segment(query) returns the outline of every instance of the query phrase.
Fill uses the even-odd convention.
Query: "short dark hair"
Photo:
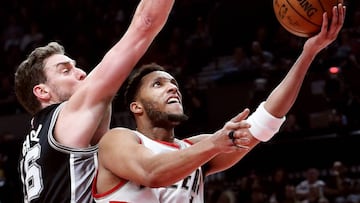
[[[149,63],[151,64],[146,64],[135,70],[134,70],[133,74],[129,77],[128,83],[126,88],[124,96],[125,96],[125,104],[127,107],[128,108],[130,104],[130,103],[134,101],[138,92],[139,88],[141,85],[141,81],[143,77],[152,72],[157,71],[166,71],[165,68],[155,63]]]
[[[37,98],[33,93],[33,87],[39,84],[47,81],[47,79],[44,70],[45,66],[44,61],[51,56],[55,54],[64,54],[65,51],[63,46],[56,42],[50,42],[45,46],[36,48],[19,66],[16,71],[15,76],[15,93],[17,98],[19,102],[30,114],[34,114],[41,110],[41,105]]]

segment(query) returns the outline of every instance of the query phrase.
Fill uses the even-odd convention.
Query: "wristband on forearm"
[[[263,142],[265,142],[271,139],[279,130],[281,126],[284,122],[286,120],[285,116],[281,118],[277,118],[275,117],[265,110],[264,105],[265,102],[262,102],[258,107],[254,113],[253,113],[248,117],[247,122],[252,126],[248,129],[254,137],[259,140]]]

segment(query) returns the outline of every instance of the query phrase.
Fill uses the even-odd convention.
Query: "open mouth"
[[[175,97],[172,97],[168,99],[167,104],[180,103],[180,102],[179,98]]]

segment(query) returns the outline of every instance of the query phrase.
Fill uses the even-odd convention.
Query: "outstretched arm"
[[[99,144],[99,149],[98,153],[99,161],[98,179],[97,183],[98,192],[105,191],[111,188],[121,180],[125,181],[129,180],[148,187],[158,187],[171,185],[184,178],[215,156],[220,153],[228,153],[239,149],[233,145],[232,140],[228,138],[228,133],[232,130],[236,130],[249,127],[247,124],[241,121],[248,116],[249,111],[245,110],[233,118],[231,122],[227,122],[222,129],[218,130],[213,136],[209,136],[197,143],[187,148],[160,153],[157,153],[149,149],[142,144],[139,139],[132,130],[121,128],[114,128],[107,132],[102,138]]]
[[[146,51],[155,37],[160,31],[165,24],[174,2],[174,0],[142,0],[138,5],[128,29],[122,37],[105,55],[101,61],[90,73],[85,80],[82,85],[68,101],[60,113],[55,130],[55,136],[58,142],[67,146],[74,147],[87,147],[91,142],[94,137],[104,134],[109,129],[110,111],[109,107],[113,98],[136,64]]]
[[[329,26],[328,14],[324,13],[323,16],[323,21],[322,28],[320,33],[308,39],[304,44],[302,52],[286,76],[276,89],[275,88],[266,101],[265,105],[265,109],[274,116],[279,118],[285,116],[290,109],[294,103],[297,97],[303,81],[308,69],[316,56],[319,52],[325,48],[334,41],[337,37],[343,25],[345,16],[345,7],[341,4],[337,5],[339,6],[334,6],[332,10],[333,14],[333,17]]]
[[[321,31],[316,35],[308,39],[304,44],[302,52],[294,64],[280,84],[273,90],[264,103],[261,104],[258,108],[247,120],[251,126],[249,129],[251,135],[247,134],[239,135],[247,138],[249,149],[229,154],[221,154],[217,156],[209,162],[209,170],[206,174],[210,174],[227,169],[235,164],[260,142],[269,140],[279,129],[284,119],[283,119],[293,105],[297,97],[306,74],[310,66],[317,54],[335,40],[344,23],[345,11],[345,7],[341,4],[332,8],[333,16],[329,27],[329,21],[326,13],[323,14],[323,22]]]

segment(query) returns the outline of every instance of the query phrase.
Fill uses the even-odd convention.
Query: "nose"
[[[179,90],[178,86],[172,83],[169,83],[169,86],[168,91],[174,93],[180,93]]]
[[[80,80],[81,80],[85,79],[87,75],[86,72],[81,69],[77,68],[76,74],[76,78]]]

